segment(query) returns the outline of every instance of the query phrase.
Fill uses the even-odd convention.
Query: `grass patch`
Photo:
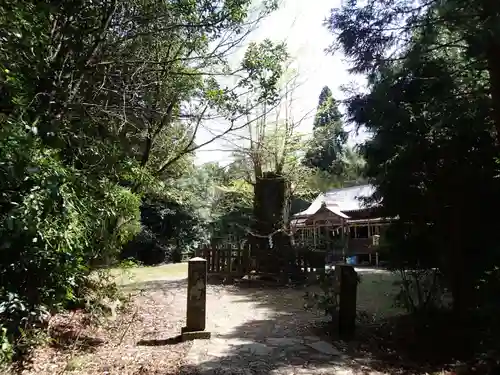
[[[394,305],[394,297],[399,291],[399,287],[394,283],[400,279],[394,273],[383,270],[364,270],[359,272],[362,282],[358,285],[357,298],[358,311],[363,311],[371,315],[387,317],[401,314],[406,311]]]
[[[148,281],[176,279],[187,277],[188,263],[177,263],[175,264],[169,264],[157,266],[142,266],[130,268],[125,270],[119,269],[113,270],[112,273],[116,276],[118,285],[124,285]]]

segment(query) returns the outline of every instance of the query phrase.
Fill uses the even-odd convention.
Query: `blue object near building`
[[[356,265],[358,262],[357,256],[350,256],[352,257],[347,257],[346,262],[347,260],[347,264],[352,265]]]

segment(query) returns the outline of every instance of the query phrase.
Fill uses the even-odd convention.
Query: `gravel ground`
[[[57,336],[50,344],[35,350],[24,369],[17,371],[24,375],[37,374],[73,374],[77,375],[92,374],[114,374],[127,375],[160,373],[165,374],[174,374],[183,363],[184,358],[192,343],[188,342],[178,342],[174,339],[179,334],[185,321],[186,299],[186,280],[161,281],[161,285],[154,281],[136,285],[131,289],[136,295],[126,309],[117,314],[115,321],[108,321],[99,327],[89,327],[83,323],[85,318],[82,313],[67,314],[55,316],[51,324],[52,330],[58,330],[64,334]]]
[[[131,375],[142,374],[173,375],[183,373],[208,375],[218,373],[268,374],[272,375],[308,373],[320,374],[343,373],[338,361],[345,365],[345,359],[330,346],[310,333],[309,329],[314,322],[324,320],[323,316],[303,311],[303,291],[285,288],[240,288],[232,286],[209,285],[207,292],[207,327],[212,333],[212,340],[181,343],[177,338],[185,321],[187,288],[184,269],[167,277],[162,269],[163,280],[149,269],[143,269],[135,278],[134,283],[124,287],[134,295],[126,309],[118,313],[116,319],[93,327],[84,324],[85,316],[81,313],[56,315],[51,323],[52,336],[56,337],[51,343],[35,350],[26,366],[17,372],[23,375],[60,374],[110,374]],[[362,274],[363,281],[358,292],[358,303],[365,311],[376,312],[388,309],[388,303],[391,299],[387,292],[392,282],[386,272]]]

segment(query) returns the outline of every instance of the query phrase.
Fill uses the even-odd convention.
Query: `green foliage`
[[[0,289],[0,314],[10,342],[18,342],[20,335],[27,337],[30,329],[42,326],[48,317],[47,312],[62,308],[83,298],[82,287],[88,279],[93,267],[102,264],[107,264],[115,257],[120,246],[127,242],[138,231],[139,207],[139,198],[126,189],[105,179],[93,181],[82,173],[61,163],[56,151],[45,147],[34,137],[23,130],[18,131],[15,126],[4,125],[0,142],[1,205],[0,247],[0,277],[2,281]]]
[[[500,39],[499,21],[500,17],[500,3],[477,0],[449,0],[421,3],[404,0],[374,0],[362,6],[356,1],[349,1],[340,8],[333,8],[326,24],[331,31],[337,35],[336,41],[331,45],[331,51],[341,50],[351,62],[351,71],[357,73],[367,73],[370,80],[376,80],[384,69],[403,59],[414,59],[423,58],[425,62],[439,54],[446,55],[450,58],[463,58],[469,61],[465,70],[463,64],[447,67],[455,72],[455,78],[461,77],[468,81],[472,78],[477,79],[479,84],[488,83],[486,91],[493,96],[490,105],[494,122],[495,137],[498,143],[500,116],[500,69],[497,51]],[[407,42],[411,42],[413,51],[408,55]],[[450,96],[456,96],[456,92],[450,92]]]
[[[279,99],[279,94],[276,89],[283,71],[283,64],[289,57],[285,43],[275,44],[267,38],[262,43],[258,44],[254,42],[251,43],[246,51],[242,64],[242,68],[249,72],[248,77],[242,82],[252,90],[258,89],[261,93],[258,95],[257,99],[260,103],[264,98],[267,103],[271,104]]]
[[[115,264],[123,247],[142,230],[154,234],[154,241],[167,248],[175,242],[178,249],[189,250],[204,232],[203,206],[196,199],[196,188],[184,180],[192,168],[193,153],[199,146],[194,141],[201,122],[218,117],[232,125],[237,117],[247,113],[238,95],[241,90],[255,90],[259,102],[272,102],[276,96],[274,87],[281,74],[281,62],[286,56],[285,45],[267,42],[252,45],[239,69],[242,77],[233,87],[222,86],[213,78],[222,75],[230,76],[228,57],[260,19],[276,7],[275,1],[265,2],[255,21],[248,21],[252,1],[98,1],[7,1],[0,6],[0,177],[0,317],[2,321],[4,358],[18,350],[18,338],[43,325],[48,313],[87,302],[89,306],[108,295],[115,297],[118,290],[108,275],[99,271],[99,279],[94,278],[96,268]]]
[[[1,328],[0,345],[1,343],[0,352],[0,366],[3,365],[10,363],[13,357],[13,348],[9,340],[7,330],[6,328],[2,326]]]
[[[207,242],[207,224],[192,205],[186,202],[182,203],[155,196],[145,197],[141,207],[141,215],[142,231],[123,249],[122,257],[135,259],[143,264],[152,265],[167,262],[180,262],[184,254],[188,254],[201,244]]]
[[[497,241],[494,235],[499,225],[498,217],[499,201],[497,195],[499,188],[497,157],[498,153],[498,96],[497,64],[491,65],[494,60],[490,48],[498,43],[498,28],[489,23],[495,20],[498,25],[498,8],[491,8],[486,16],[487,3],[449,0],[418,6],[414,2],[398,1],[373,1],[370,5],[358,7],[351,1],[342,9],[333,10],[328,26],[339,35],[337,46],[353,61],[352,71],[368,73],[369,91],[352,97],[347,108],[351,119],[368,130],[372,136],[363,147],[367,176],[377,189],[373,200],[381,204],[383,215],[398,219],[386,235],[388,250],[394,267],[402,271],[417,270],[423,274],[432,274],[432,269],[438,269],[443,278],[442,286],[452,290],[454,311],[461,314],[486,306],[487,298],[478,292],[484,276],[499,259]],[[397,43],[401,36],[407,36],[410,41],[403,46]],[[494,28],[485,33],[486,24]]]
[[[348,134],[343,128],[342,117],[335,100],[330,89],[325,86],[320,94],[318,106],[313,126],[313,138],[305,156],[303,161],[306,166],[328,172],[335,175],[341,175],[345,169],[343,158],[345,151]]]
[[[409,269],[399,268],[397,275],[401,278],[396,284],[401,288],[395,297],[395,306],[401,307],[415,315],[419,314],[423,315],[432,313],[440,309],[448,307],[443,297],[444,291],[445,290],[438,270],[421,268],[415,269]]]
[[[210,214],[206,217],[209,225],[211,237],[220,241],[231,241],[234,239],[243,240],[247,235],[251,224],[251,220],[253,192],[253,186],[245,180],[241,178],[241,174],[246,172],[237,167],[236,163],[234,163],[224,168],[210,164],[206,164],[201,167],[210,174],[210,180],[205,183],[205,189],[210,193],[202,197],[208,205],[207,210]]]
[[[340,286],[336,275],[335,270],[329,269],[322,273],[319,278],[319,284],[321,291],[319,292],[307,292],[304,297],[305,299],[305,303],[304,307],[307,309],[315,308],[324,311],[325,316],[330,316],[334,323],[338,317],[340,290]],[[361,283],[361,277],[357,273],[357,283]]]

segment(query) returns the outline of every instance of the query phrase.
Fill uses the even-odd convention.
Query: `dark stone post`
[[[197,339],[206,339],[210,338],[210,332],[205,331],[206,323],[206,298],[207,276],[207,263],[205,259],[196,257],[189,260],[188,265],[188,280],[187,303],[187,309],[186,326],[181,329],[182,341]]]
[[[355,330],[356,310],[357,287],[358,281],[357,274],[353,267],[349,265],[336,265],[335,270],[340,289],[339,292],[339,304],[338,327],[339,335],[343,338],[349,339],[353,335]]]

